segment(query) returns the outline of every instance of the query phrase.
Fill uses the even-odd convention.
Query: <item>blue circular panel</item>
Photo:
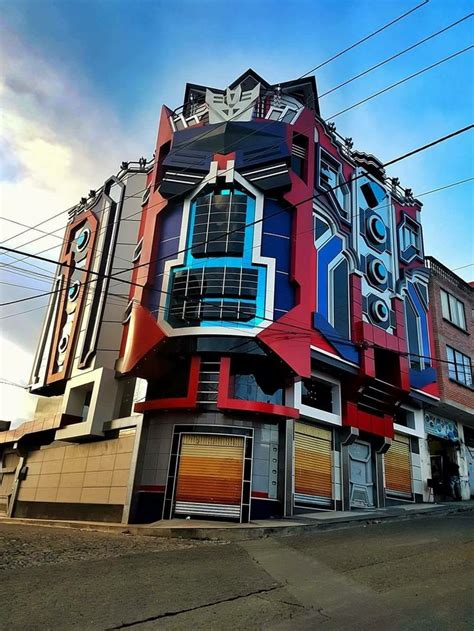
[[[386,226],[385,225],[381,218],[376,215],[372,215],[368,220],[368,235],[371,239],[373,241],[377,243],[381,243],[385,241],[387,234]]]
[[[387,278],[387,271],[385,266],[381,261],[377,261],[374,265],[374,270],[378,278],[380,278],[384,283]]]
[[[87,245],[89,241],[90,237],[90,230],[88,228],[84,228],[80,233],[76,239],[76,244],[79,251],[82,251]]]
[[[389,310],[386,304],[381,300],[377,300],[372,304],[371,311],[373,316],[376,321],[383,322],[387,322],[389,315]]]
[[[372,282],[378,285],[382,285],[387,282],[388,277],[388,273],[384,263],[380,259],[375,259],[371,261],[369,268],[369,276]]]
[[[76,300],[79,294],[80,287],[80,283],[79,281],[75,281],[68,289],[68,299],[72,301]]]

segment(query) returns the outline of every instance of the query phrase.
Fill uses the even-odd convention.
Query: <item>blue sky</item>
[[[223,88],[250,66],[272,83],[296,78],[337,52],[421,2],[416,0],[315,0],[281,1],[269,0],[131,1],[127,0],[87,1],[11,0],[2,4],[2,65],[6,75],[0,95],[6,116],[0,141],[7,154],[1,173],[3,189],[0,215],[32,225],[72,205],[91,188],[97,187],[124,160],[152,154],[161,104],[180,106],[186,81]],[[473,107],[473,50],[335,119],[339,133],[354,138],[355,146],[385,161],[472,122]],[[432,0],[412,15],[317,72],[316,77],[320,93],[438,30],[472,11],[472,0]],[[436,256],[468,280],[474,279],[473,255],[473,206],[474,182],[423,198],[426,252]],[[320,100],[321,110],[325,118],[402,78],[473,43],[473,18],[413,51]],[[472,133],[461,136],[394,166],[389,172],[417,194],[474,175]],[[2,336],[30,356],[38,333],[44,308],[2,321]],[[3,269],[0,280],[48,290],[47,283],[31,277],[18,277]],[[25,247],[34,253],[61,243],[57,237],[47,237]],[[1,286],[2,297],[10,299],[27,295],[21,287]],[[0,220],[3,239],[17,233],[20,227]],[[61,228],[63,217],[45,227],[48,232]],[[23,246],[31,235],[8,242],[15,247]],[[22,310],[47,304],[40,299],[26,304]],[[8,310],[8,316],[21,310],[17,304]],[[23,361],[18,371],[27,374]],[[54,249],[45,256],[58,256]]]

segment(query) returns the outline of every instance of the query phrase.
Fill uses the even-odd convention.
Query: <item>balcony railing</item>
[[[262,118],[290,123],[294,121],[305,105],[297,99],[283,94],[275,90],[265,92],[248,106],[252,110],[251,119],[255,119]],[[177,131],[200,124],[209,124],[209,106],[204,100],[204,96],[190,101],[173,111],[171,118],[172,125],[175,131]]]

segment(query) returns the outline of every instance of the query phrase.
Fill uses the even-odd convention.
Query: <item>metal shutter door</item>
[[[332,464],[332,431],[311,426],[300,423],[295,423],[295,503],[332,505],[333,493]]]
[[[244,437],[239,437],[200,435],[184,435],[182,438],[176,491],[175,514],[230,517],[240,519],[244,452]]]
[[[385,474],[385,486],[388,494],[391,494],[411,497],[412,493],[411,465],[410,446],[410,441],[408,437],[395,435],[392,445],[384,456]]]

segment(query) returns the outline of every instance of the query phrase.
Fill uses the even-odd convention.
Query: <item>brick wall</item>
[[[429,287],[430,305],[433,323],[435,356],[447,361],[446,346],[450,346],[471,358],[471,364],[474,364],[474,328],[472,320],[472,310],[474,306],[474,291],[462,283],[462,281],[456,282],[456,275],[443,272],[443,268],[438,268],[434,263],[430,265],[431,271],[431,277]],[[448,371],[448,364],[444,361],[437,365],[441,401],[448,402],[453,405],[457,404],[462,407],[474,409],[474,391],[450,379]],[[443,318],[440,289],[444,290],[463,302],[464,306],[467,331],[463,331]]]

